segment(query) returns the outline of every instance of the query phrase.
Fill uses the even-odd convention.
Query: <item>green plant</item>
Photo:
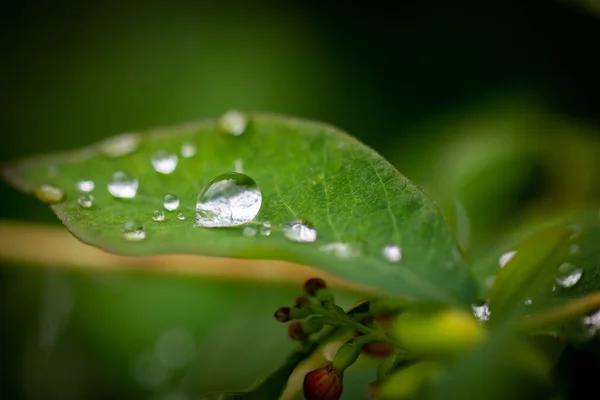
[[[600,303],[598,271],[600,218],[597,209],[561,216],[502,240],[483,256],[469,261],[455,240],[454,232],[430,197],[369,148],[332,126],[273,115],[232,111],[216,119],[138,134],[125,134],[81,150],[17,161],[3,167],[3,177],[18,189],[33,194],[50,206],[74,237],[113,255],[80,246],[53,231],[36,233],[38,239],[24,244],[17,239],[33,233],[18,225],[4,224],[5,235],[17,238],[0,249],[3,259],[15,262],[47,262],[73,267],[90,266],[100,269],[137,265],[139,270],[152,266],[170,273],[200,275],[226,267],[214,256],[248,260],[229,269],[241,291],[256,289],[279,301],[296,292],[294,288],[273,294],[265,285],[280,271],[285,271],[289,284],[307,280],[302,298],[275,311],[275,319],[288,324],[288,335],[299,344],[273,373],[267,375],[270,365],[262,364],[239,380],[226,376],[231,358],[247,350],[256,361],[264,351],[280,351],[281,328],[268,328],[269,334],[242,335],[242,344],[232,344],[225,338],[215,339],[232,349],[230,353],[215,355],[225,378],[220,382],[231,394],[206,395],[210,398],[278,399],[295,397],[303,387],[308,399],[337,399],[348,379],[345,373],[360,364],[374,372],[371,394],[380,399],[431,399],[559,396],[552,377],[554,366],[566,343],[581,343],[596,336]],[[221,319],[221,288],[232,283],[206,282],[203,289],[214,293],[210,301],[190,307],[212,322]],[[261,303],[233,315],[231,323],[247,317],[246,327],[260,325],[273,314]],[[111,306],[95,298],[88,306],[91,311]],[[125,349],[132,344],[125,338],[118,346]],[[337,349],[330,361],[324,356]],[[115,340],[102,345],[115,346]]]

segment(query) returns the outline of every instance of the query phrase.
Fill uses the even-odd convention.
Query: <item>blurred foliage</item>
[[[401,2],[391,9],[320,2],[231,1],[121,2],[119,3],[9,1],[3,8],[1,33],[5,51],[2,67],[2,161],[36,153],[82,146],[116,133],[217,115],[229,108],[274,111],[328,122],[347,130],[390,160],[398,169],[429,192],[453,226],[468,256],[476,262],[523,230],[553,215],[598,205],[600,194],[599,119],[597,111],[600,60],[592,56],[600,35],[599,19],[586,11],[595,9],[596,1],[505,1]],[[200,371],[192,369],[183,386],[158,390],[146,389],[129,369],[137,355],[151,348],[159,332],[178,326],[189,328],[202,346],[211,347],[206,335],[249,327],[255,335],[268,334],[263,343],[269,356],[256,367],[257,355],[242,361],[249,368],[271,370],[289,347],[283,331],[271,330],[270,312],[286,289],[238,287],[227,300],[219,296],[225,315],[212,316],[215,326],[199,322],[216,287],[213,282],[156,279],[132,280],[120,274],[107,279],[90,275],[50,277],[42,269],[22,271],[8,267],[0,269],[0,323],[2,327],[2,398],[104,398],[185,399],[204,383],[217,385],[228,380],[226,367]],[[582,363],[598,366],[598,357],[569,348],[556,368],[556,380],[562,382],[567,398],[575,398],[593,383]],[[32,198],[17,193],[2,183],[2,219],[24,219],[59,224],[54,215]],[[238,303],[250,302],[262,323],[245,325]],[[228,362],[227,349],[216,347],[196,354],[213,362]],[[497,349],[483,346],[472,354],[481,362],[496,362]],[[351,370],[349,384],[369,382],[368,374]],[[57,333],[48,333],[43,317],[62,327]],[[476,376],[467,381],[480,390],[484,377]],[[231,350],[247,351],[246,343],[234,341]],[[367,395],[363,385],[346,391]],[[468,378],[459,363],[454,376]],[[244,375],[233,380],[244,387]],[[46,303],[58,296],[56,306]],[[49,286],[57,293],[46,295]]]

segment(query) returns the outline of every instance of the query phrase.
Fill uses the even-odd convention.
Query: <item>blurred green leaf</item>
[[[467,305],[472,299],[473,287],[469,272],[450,232],[435,205],[414,185],[374,152],[339,130],[327,125],[262,114],[250,114],[246,132],[239,136],[224,134],[216,120],[159,130],[139,136],[126,136],[77,151],[20,161],[5,167],[4,176],[22,191],[34,192],[49,183],[65,194],[65,200],[51,206],[70,231],[83,241],[116,253],[131,255],[144,255],[166,253],[188,253],[249,258],[289,260],[324,269],[353,281],[383,289],[393,295]],[[210,229],[195,227],[197,197],[205,185],[218,176],[236,170],[242,170],[257,183],[262,193],[262,206],[255,220],[248,224],[255,234],[265,222],[271,223],[271,236],[256,234],[252,237],[242,234],[242,228]],[[298,218],[314,227],[319,234],[315,243],[295,243],[285,238],[282,232],[286,224]],[[114,198],[106,189],[118,170],[139,181],[139,189],[132,199]],[[156,172],[151,161],[160,150],[179,158],[176,169],[170,174]],[[165,194],[175,194],[180,200],[179,208],[172,212],[166,211],[165,221],[152,221],[154,210],[162,210]],[[81,179],[94,181],[93,205],[82,207],[76,185]],[[123,239],[124,223],[138,221],[146,239],[134,242]],[[401,247],[400,262],[390,262],[382,255],[384,247],[391,244]],[[184,143],[191,143],[198,153],[188,159],[179,154]],[[106,153],[114,155],[131,150],[127,155],[110,158]]]

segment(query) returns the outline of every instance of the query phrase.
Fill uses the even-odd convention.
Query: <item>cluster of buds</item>
[[[335,305],[333,296],[322,279],[318,278],[313,278],[306,281],[303,288],[304,294],[297,297],[293,307],[280,307],[273,316],[280,322],[290,322],[288,329],[288,334],[291,339],[303,342],[310,340],[311,335],[320,331],[326,325],[343,325],[343,321],[347,316],[343,309]],[[342,393],[343,372],[358,359],[366,342],[363,337],[356,337],[340,347],[331,363],[307,374],[304,379],[303,387],[304,395],[307,400],[338,400]]]
[[[291,339],[298,341],[306,341],[310,335],[319,331],[323,328],[325,322],[321,314],[311,306],[318,305],[323,305],[329,302],[333,302],[333,297],[327,288],[326,284],[321,278],[310,278],[304,285],[304,290],[305,294],[298,296],[293,307],[282,307],[276,310],[274,314],[275,319],[281,322],[291,322],[288,327],[288,334]]]

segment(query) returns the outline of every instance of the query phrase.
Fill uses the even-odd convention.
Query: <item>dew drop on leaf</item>
[[[196,206],[196,226],[212,228],[223,227],[230,227],[242,225],[251,221],[255,218],[259,211],[262,203],[262,194],[254,180],[245,174],[232,172],[217,176],[206,185],[199,194]]]
[[[178,197],[172,194],[166,194],[164,197],[163,204],[164,208],[168,211],[172,211],[176,210],[179,206],[180,201]]]
[[[146,238],[146,233],[143,228],[142,225],[133,220],[127,220],[123,225],[123,230],[122,234],[125,239],[131,241],[140,241]]]
[[[123,198],[130,199],[135,197],[137,192],[138,186],[138,180],[130,177],[124,171],[118,171],[114,173],[111,183],[110,181],[107,186],[109,193],[113,196],[119,198]]]
[[[258,231],[256,228],[256,227],[248,225],[249,226],[244,226],[242,230],[243,235],[247,237],[252,237],[256,236]]]
[[[568,263],[563,263],[558,267],[558,271],[555,277],[557,284],[564,288],[568,288],[572,287],[578,283],[581,278],[583,273],[582,269]]]
[[[59,188],[55,186],[48,184],[44,184],[34,190],[35,196],[40,200],[45,203],[51,204],[60,202],[64,199],[65,195],[63,191]]]
[[[527,299],[525,299],[524,302],[525,305],[531,305],[533,302],[533,300],[529,298]]]
[[[400,247],[395,245],[387,245],[382,249],[382,253],[385,259],[390,262],[398,262],[401,260],[402,256],[402,252]]]
[[[78,201],[79,205],[84,208],[88,208],[92,207],[94,199],[93,195],[85,194],[80,196],[79,195]]]
[[[99,145],[102,152],[110,157],[121,157],[131,153],[138,149],[142,139],[140,135],[131,133],[125,133],[106,140],[100,143]]]
[[[185,158],[189,158],[193,157],[196,153],[197,150],[195,145],[193,143],[189,142],[184,142],[181,147],[180,152],[181,156]]]
[[[483,323],[489,320],[490,316],[491,316],[491,312],[487,303],[482,303],[484,304],[472,304],[472,309],[473,317],[474,315],[477,319],[479,323]]]
[[[178,219],[182,221],[186,219],[185,215],[183,213],[179,213],[177,217]]]
[[[502,268],[517,254],[517,251],[510,251],[500,256],[498,263],[499,267]]]
[[[340,259],[345,260],[353,259],[361,255],[360,254],[357,249],[353,248],[349,243],[335,242],[323,245],[319,248],[322,252],[333,255]]]
[[[299,219],[296,219],[291,221],[284,226],[283,231],[284,237],[294,242],[303,243],[311,243],[316,241],[317,237],[317,231],[313,228]]]
[[[218,126],[224,133],[237,136],[242,134],[245,132],[247,124],[247,117],[242,113],[238,111],[234,110],[230,110],[222,115],[218,120]]]
[[[262,223],[260,230],[260,234],[264,236],[270,236],[271,232],[271,223],[268,221],[266,221]]]
[[[153,168],[158,172],[162,174],[170,174],[176,169],[178,162],[178,158],[176,154],[167,152],[163,150],[159,150],[152,156],[151,161]]]
[[[581,250],[579,245],[577,244],[571,244],[569,247],[569,254],[572,255],[579,255]]]
[[[164,221],[165,217],[165,215],[164,211],[160,210],[155,210],[152,218],[153,220],[159,222]]]
[[[93,181],[89,180],[81,180],[76,183],[76,189],[81,192],[86,193],[92,192],[95,187],[95,185]]]

